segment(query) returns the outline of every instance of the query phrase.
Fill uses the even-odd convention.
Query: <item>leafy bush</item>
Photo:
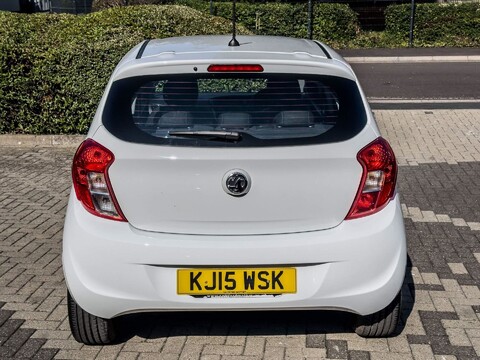
[[[201,34],[228,34],[232,28],[230,22],[222,18],[208,16],[188,7],[172,6],[152,6],[118,7],[82,16],[63,14],[35,14],[31,15],[0,12],[0,133],[17,133],[54,134],[83,133],[87,130],[109,77],[121,57],[133,46],[146,38],[157,38]],[[239,31],[245,33],[244,29],[240,27]]]
[[[237,20],[247,28],[258,35],[272,35],[298,37],[303,38],[307,37],[307,26],[308,16],[306,3],[298,4],[291,4],[274,2],[264,3],[251,3],[243,2],[236,5]],[[314,5],[313,38],[320,40],[335,43],[332,45],[341,45],[353,39],[359,31],[359,26],[356,14],[345,4],[323,4]],[[214,2],[214,14],[228,19],[232,18],[232,2]],[[177,2],[208,13],[210,8],[208,1],[196,0],[178,0]]]
[[[418,4],[416,8],[414,34],[415,46],[476,46],[480,45],[480,3],[461,3],[459,4]],[[409,38],[410,17],[411,6],[406,4],[404,5],[393,5],[388,7],[386,11],[386,32],[400,40],[404,42]]]
[[[231,2],[215,3],[216,14],[227,19],[206,15],[209,11],[209,1],[193,0],[174,0],[190,5],[203,13],[187,7],[173,5],[157,6],[116,7],[83,16],[63,14],[36,14],[32,15],[0,12],[0,133],[65,134],[86,132],[104,88],[113,69],[120,59],[130,48],[144,39],[201,34],[225,34],[231,31]],[[348,6],[336,4],[315,4],[314,37],[328,42],[338,47],[405,46],[408,40],[410,17],[410,5],[392,5],[386,11],[386,33],[358,33],[358,22],[355,14]],[[415,46],[480,46],[480,3],[465,4],[421,4],[417,6],[415,33]],[[255,33],[262,34],[306,37],[307,12],[305,4],[265,3],[242,3],[237,4],[239,22]],[[130,3],[155,1],[162,2],[171,0],[129,0]],[[96,0],[113,5],[123,0]],[[240,33],[251,33],[240,25],[238,29]]]
[[[287,1],[269,1],[242,0],[236,2],[237,21],[257,35],[273,35],[306,38],[308,17],[307,3],[303,1],[298,2],[291,0]],[[313,38],[328,42],[335,46],[342,46],[354,39],[360,30],[358,19],[356,14],[347,4],[317,3],[314,6],[313,29]],[[128,5],[145,4],[174,3],[188,6],[210,15],[210,2],[206,0],[128,0]],[[213,4],[213,14],[228,19],[232,19],[232,2],[227,0],[215,0]],[[125,5],[127,0],[95,0],[92,7],[96,10],[105,8]]]
[[[388,33],[384,31],[363,31],[357,35],[357,37],[347,44],[347,48],[391,48],[408,47],[408,40],[402,41]]]
[[[176,0],[93,0],[93,4],[92,9],[96,11],[102,10],[111,7],[118,6],[139,5],[152,4],[150,5],[169,4],[176,4],[180,3]],[[239,0],[235,1],[238,3],[242,2],[249,3],[262,2],[260,3],[272,2],[295,3],[304,3],[306,0]],[[197,3],[206,3],[209,7],[209,0],[196,0]],[[228,2],[232,0],[214,0],[214,3],[223,2]]]
[[[94,0],[92,4],[92,10],[95,11],[103,10],[112,7],[132,5],[155,5],[174,4],[176,0]]]

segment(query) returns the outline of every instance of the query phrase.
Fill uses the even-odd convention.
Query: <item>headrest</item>
[[[227,112],[221,113],[218,117],[219,121],[219,125],[223,127],[236,128],[245,128],[251,126],[251,117],[248,113],[238,112]]]
[[[274,120],[276,125],[283,126],[310,126],[314,124],[314,119],[313,114],[309,111],[282,111],[275,116]]]
[[[171,111],[162,115],[159,120],[157,124],[158,127],[187,127],[193,125],[193,117],[190,111]]]

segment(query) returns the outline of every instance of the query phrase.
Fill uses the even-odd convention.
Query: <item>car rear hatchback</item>
[[[88,344],[105,344],[115,340],[115,318],[124,314],[146,311],[326,309],[343,310],[357,314],[356,332],[363,336],[388,336],[395,331],[400,312],[402,284],[406,265],[405,233],[396,187],[397,166],[392,149],[381,136],[354,73],[346,62],[326,45],[313,41],[274,37],[242,36],[238,47],[229,47],[227,36],[203,36],[146,41],[131,50],[114,70],[86,139],[80,146],[73,161],[73,187],[65,220],[63,261],[68,290],[70,326],[76,340]]]

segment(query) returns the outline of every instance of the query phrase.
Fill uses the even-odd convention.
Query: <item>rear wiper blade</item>
[[[241,139],[241,135],[239,132],[231,131],[217,131],[211,130],[213,131],[204,130],[206,131],[170,131],[169,136],[197,138],[202,138],[216,140],[230,140],[235,141]]]

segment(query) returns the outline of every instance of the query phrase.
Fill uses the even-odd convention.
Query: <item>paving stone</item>
[[[389,353],[377,352],[373,351],[369,353],[370,355],[370,359],[373,360],[410,360],[414,357],[410,354],[401,354]]]
[[[370,360],[370,353],[366,351],[359,351],[353,350],[348,352],[348,360]]]
[[[33,358],[42,347],[46,340],[42,339],[29,338],[22,346],[17,349],[19,350],[15,353],[15,357],[19,359],[29,359]]]
[[[84,360],[94,359],[98,353],[100,351],[99,350],[88,348],[89,349],[77,350],[61,350],[55,355],[55,359],[81,360],[86,359]]]
[[[394,353],[410,353],[411,351],[407,338],[403,337],[393,337],[387,339],[388,345],[389,350]]]
[[[386,353],[390,351],[387,339],[366,339],[358,337],[357,339],[347,341],[348,348],[349,350],[366,351],[384,353]]]
[[[176,353],[180,354],[182,350],[186,340],[186,337],[182,336],[176,336],[174,337],[168,337],[163,347],[162,352],[163,353]]]
[[[305,338],[299,336],[295,337],[296,336],[290,336],[292,337],[274,338],[267,338],[266,341],[266,346],[268,347],[272,346],[273,347],[279,346],[290,347],[299,347],[304,348],[305,346]]]
[[[303,351],[305,358],[305,359],[310,360],[325,359],[326,357],[326,349],[314,348],[304,348]]]
[[[243,354],[246,355],[262,355],[264,352],[265,345],[266,339],[261,337],[247,337],[245,346]]]
[[[424,360],[433,359],[434,357],[433,351],[429,345],[412,344],[411,346],[412,354],[415,360]]]
[[[448,336],[450,344],[454,346],[472,346],[472,345],[466,333],[465,329],[452,328],[448,328],[447,330],[446,328],[446,333]]]
[[[268,360],[279,360],[284,359],[285,355],[285,348],[283,347],[265,347],[265,351],[263,355],[263,359]]]
[[[140,353],[138,357],[138,360],[155,360],[159,359],[159,355],[156,353]],[[179,354],[163,354],[161,357],[162,359],[167,360],[178,360],[179,358]]]
[[[131,352],[121,351],[123,352],[119,353],[116,360],[137,360],[139,357],[139,353],[135,352]]]
[[[105,346],[101,348],[101,349],[98,353],[95,358],[95,360],[115,360],[118,358],[119,354],[123,347],[123,344],[119,344],[117,345]]]
[[[436,310],[440,312],[454,312],[454,309],[449,299],[447,298],[433,298],[432,300],[434,304]]]
[[[464,265],[461,263],[449,263],[446,265],[448,265],[454,274],[468,274],[468,272]]]
[[[124,345],[123,350],[131,352],[159,352],[162,348],[162,344],[152,343],[143,342],[141,343],[128,343]],[[164,352],[168,352],[172,351],[173,352],[171,348],[169,348]],[[175,349],[174,352],[177,352],[177,349]]]
[[[325,338],[325,334],[308,334],[306,338],[306,347],[309,348],[325,348],[326,339]]]
[[[435,355],[435,360],[457,360],[457,357],[453,355]]]
[[[473,254],[474,256],[474,257],[478,260],[476,261],[480,263],[480,253],[477,252]]]
[[[56,355],[59,350],[57,349],[45,349],[41,348],[43,349],[38,350],[36,354],[34,355],[32,359],[35,360],[47,360],[54,359]]]
[[[14,333],[10,335],[6,341],[2,341],[0,348],[0,359],[4,359],[13,358],[18,351],[29,339],[34,330],[30,329],[17,329]]]
[[[479,299],[480,297],[480,290],[478,286],[461,286],[463,292],[467,298],[472,299]]]
[[[290,312],[282,313],[282,318],[262,313],[234,315],[226,317],[187,316],[150,315],[130,316],[121,344],[105,347],[91,347],[78,344],[70,334],[65,301],[65,287],[61,265],[61,246],[63,219],[70,187],[70,164],[75,148],[7,147],[0,145],[0,359],[158,359],[247,360],[262,359],[382,359],[414,359],[433,358],[437,360],[478,359],[480,355],[480,138],[472,133],[480,134],[480,110],[435,110],[433,116],[420,110],[376,111],[380,129],[395,149],[400,166],[398,181],[408,240],[409,266],[405,283],[405,308],[398,336],[387,339],[363,339],[351,332],[351,317],[330,313]]]
[[[205,345],[203,350],[203,354],[209,354],[228,355],[239,355],[243,353],[243,346],[225,345]]]
[[[346,341],[336,340],[327,340],[326,345],[327,353],[327,357],[331,359],[346,359],[348,355],[347,350],[347,343]]]
[[[425,284],[440,285],[441,285],[441,283],[436,273],[422,273],[422,278],[425,283]]]
[[[180,360],[196,360],[200,359],[204,345],[186,344],[185,344],[179,357]]]
[[[83,345],[77,342],[71,337],[68,339],[48,339],[44,345],[42,346],[45,348],[70,349],[77,350],[81,349]]]

